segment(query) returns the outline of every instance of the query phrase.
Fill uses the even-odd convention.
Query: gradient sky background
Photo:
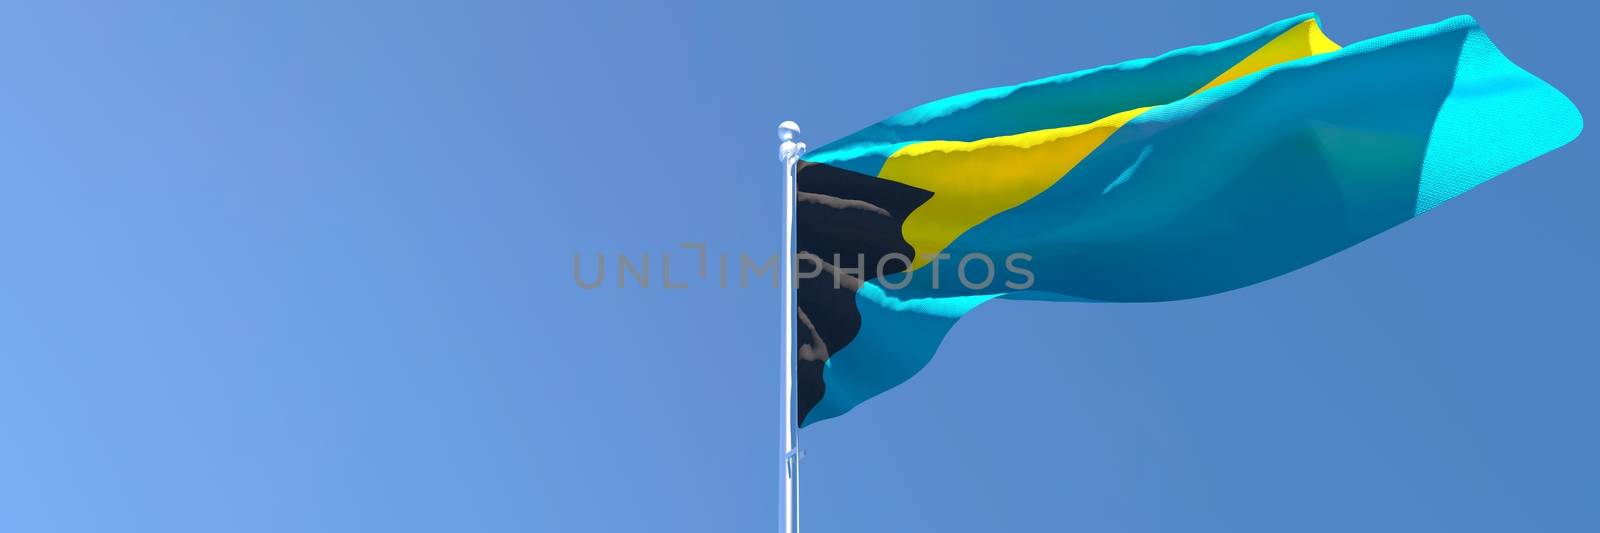
[[[1014,5],[939,0],[870,5],[847,2],[680,3],[318,2],[12,3],[0,11],[0,532],[772,531],[777,524],[778,291],[724,288],[691,278],[688,290],[577,289],[571,275],[573,253],[660,253],[704,241],[712,253],[770,254],[778,247],[781,185],[773,126],[794,118],[813,147],[928,99],[1217,41],[1305,11],[1319,11],[1331,38],[1347,43],[1468,12],[1508,55],[1592,114],[1600,102],[1590,46],[1596,7],[1574,2],[1042,2]],[[1106,305],[997,302],[968,315],[919,377],[854,411],[803,431],[805,531],[1425,532],[1600,531],[1600,355],[1594,336],[1600,292],[1593,132],[1401,227],[1297,273],[1226,295],[1170,304]],[[692,273],[689,253],[675,252],[674,276]]]

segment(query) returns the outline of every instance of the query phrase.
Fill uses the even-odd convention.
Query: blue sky
[[[578,289],[571,277],[573,253],[676,254],[684,241],[732,254],[776,251],[782,201],[773,126],[793,118],[814,147],[929,99],[1224,39],[1300,12],[1319,11],[1330,38],[1346,43],[1468,12],[1509,57],[1590,109],[1598,80],[1582,43],[1595,8],[1562,2],[1251,2],[961,3],[941,1],[859,5],[853,2],[648,4],[285,2],[245,6],[71,2],[10,5],[0,25],[0,531],[760,531],[777,526],[777,291],[755,289]],[[1600,527],[1595,326],[1595,154],[1589,134],[1413,221],[1309,268],[1231,294],[1170,304],[1116,305],[998,302],[963,318],[923,374],[849,414],[803,431],[807,531],[1592,531]]]

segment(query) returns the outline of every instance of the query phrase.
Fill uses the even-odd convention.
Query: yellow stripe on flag
[[[927,141],[904,146],[887,159],[878,177],[931,191],[933,196],[908,216],[902,227],[902,236],[916,250],[911,267],[912,271],[929,263],[963,233],[995,215],[1020,205],[1052,186],[1122,126],[1152,107],[1142,107],[1107,116],[1091,123],[971,141]],[[1195,92],[1196,94],[1278,64],[1340,49],[1324,35],[1314,19],[1309,19],[1279,35]]]

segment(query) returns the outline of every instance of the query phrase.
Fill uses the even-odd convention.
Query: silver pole
[[[799,127],[793,120],[779,124],[780,156],[785,168],[784,246],[782,254],[783,326],[781,419],[782,423],[782,533],[799,533],[799,453],[795,403],[796,360],[794,352],[796,346],[795,327],[795,294],[793,270],[795,266],[795,204],[797,164],[806,149],[805,144],[798,141]]]

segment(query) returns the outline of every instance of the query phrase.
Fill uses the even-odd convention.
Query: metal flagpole
[[[795,204],[797,164],[806,149],[805,144],[798,141],[799,127],[794,121],[785,121],[779,125],[780,155],[785,171],[784,244],[781,269],[783,300],[782,399],[781,407],[782,433],[782,533],[799,533],[799,465],[800,457],[796,416],[795,387],[796,378],[795,295],[794,279],[795,257]]]

